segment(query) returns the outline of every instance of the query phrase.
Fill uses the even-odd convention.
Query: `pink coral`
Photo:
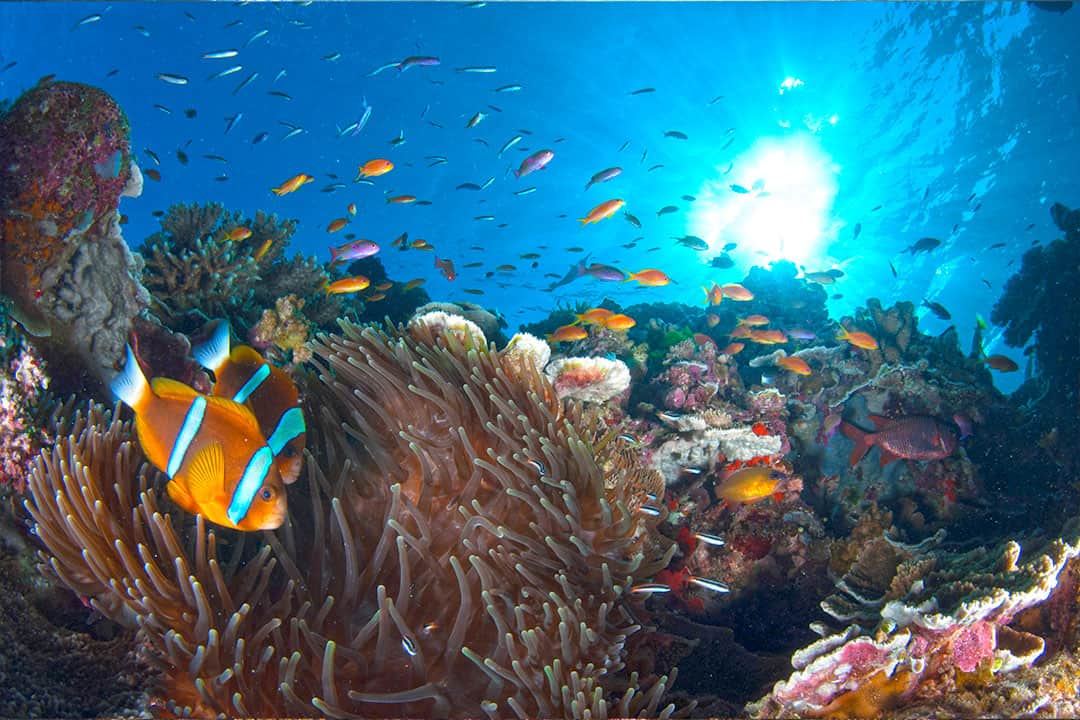
[[[40,447],[41,443],[46,440],[34,426],[28,413],[37,401],[41,390],[47,387],[48,380],[36,356],[23,347],[9,364],[0,380],[0,485],[9,485],[20,493],[24,491],[29,468]]]

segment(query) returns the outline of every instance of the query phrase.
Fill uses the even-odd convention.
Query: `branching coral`
[[[667,677],[639,689],[636,673],[622,674],[625,639],[639,630],[628,588],[665,566],[669,556],[650,516],[629,511],[641,484],[612,481],[633,468],[605,459],[617,443],[589,443],[601,430],[583,425],[576,405],[563,406],[536,369],[427,325],[389,332],[344,324],[342,336],[320,337],[313,345],[320,377],[308,387],[309,447],[307,489],[290,497],[291,521],[252,555],[249,537],[208,529],[200,518],[192,527],[162,506],[128,424],[97,408],[82,416],[33,471],[29,503],[47,568],[112,618],[137,622],[149,658],[169,677],[176,710],[248,715],[417,716],[622,716],[657,713]],[[231,545],[231,561],[219,561],[218,551]]]
[[[286,260],[285,252],[297,222],[258,212],[250,221],[238,212],[229,213],[219,203],[173,205],[161,220],[162,230],[148,237],[141,252],[145,258],[144,281],[171,329],[192,333],[209,317],[228,317],[244,333],[258,321],[262,312],[286,295],[313,296],[328,279],[325,269],[312,258],[297,256]],[[308,317],[327,325],[338,317],[341,307],[338,298],[319,298],[308,307]],[[230,233],[241,228],[250,229],[250,235],[240,240],[230,239]]]

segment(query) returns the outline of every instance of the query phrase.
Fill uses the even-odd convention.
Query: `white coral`
[[[545,373],[560,399],[568,397],[598,403],[604,402],[624,392],[629,386],[631,378],[629,368],[620,360],[609,360],[605,358],[574,357],[555,360],[545,368]]]

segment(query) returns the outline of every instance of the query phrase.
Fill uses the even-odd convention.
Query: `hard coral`
[[[39,344],[51,357],[66,358],[74,373],[86,372],[100,381],[112,377],[113,365],[121,359],[132,319],[145,307],[150,298],[136,280],[137,266],[119,232],[117,207],[120,197],[139,195],[142,177],[132,162],[127,117],[111,97],[99,89],[77,83],[44,81],[20,97],[0,119],[0,288],[11,302],[10,312],[31,334],[54,337]]]
[[[600,429],[581,425],[576,404],[564,408],[541,375],[483,346],[464,346],[456,335],[425,326],[387,332],[345,324],[341,335],[320,338],[313,344],[320,378],[307,388],[309,427],[308,492],[290,497],[291,521],[253,555],[246,536],[183,520],[160,499],[128,424],[97,408],[82,416],[34,470],[28,507],[45,548],[42,565],[112,618],[137,621],[144,654],[171,679],[172,711],[234,715],[428,716],[457,717],[657,715],[666,677],[639,689],[637,676],[622,673],[626,637],[639,631],[629,590],[668,562],[653,517],[629,512],[629,483],[610,482],[605,456],[616,444],[591,445]],[[218,549],[231,545],[233,559],[219,562]]]
[[[311,353],[306,344],[310,337],[310,324],[302,312],[306,302],[292,294],[277,299],[273,308],[264,310],[259,322],[251,329],[251,344],[262,351],[272,347],[285,352],[291,352],[291,362],[298,364],[310,359]]]
[[[1048,543],[1021,564],[1019,544],[1010,541],[992,549],[981,548],[961,554],[937,549],[930,540],[911,547],[884,536],[866,545],[853,566],[837,584],[837,591],[822,603],[822,608],[835,619],[848,625],[844,631],[827,635],[824,626],[818,628],[825,637],[792,656],[796,671],[788,680],[777,683],[772,692],[749,708],[755,717],[775,717],[796,713],[807,716],[832,716],[839,707],[885,709],[900,701],[943,695],[967,673],[984,666],[997,675],[1030,665],[1045,649],[1042,638],[1009,626],[1023,610],[1042,604],[1056,589],[1065,564],[1080,554],[1080,532],[1074,524],[1062,538]]]

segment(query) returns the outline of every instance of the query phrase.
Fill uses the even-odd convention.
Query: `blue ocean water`
[[[921,309],[920,327],[931,334],[956,324],[966,348],[978,313],[985,317],[1029,246],[1058,236],[1048,214],[1052,202],[1080,205],[1078,55],[1080,9],[1062,12],[1025,3],[176,3],[0,3],[0,98],[13,99],[46,74],[100,86],[116,97],[131,119],[133,147],[142,167],[159,170],[161,182],[147,180],[142,198],[124,200],[125,236],[135,248],[159,226],[152,213],[176,202],[219,202],[252,215],[259,209],[300,220],[292,249],[329,260],[328,246],[344,240],[325,229],[354,202],[359,209],[347,230],[382,245],[380,257],[394,279],[424,278],[434,299],[479,301],[502,312],[511,327],[540,319],[561,302],[703,302],[702,284],[739,281],[750,267],[788,258],[812,272],[839,268],[845,275],[830,288],[830,313],[836,318],[876,296],[887,305],[900,299],[939,301],[953,314],[949,323]],[[628,270],[661,268],[675,281],[664,288],[584,277],[550,292],[545,289],[583,256]],[[585,228],[576,221],[597,204],[618,197],[642,225],[638,230],[621,213]],[[396,168],[370,185],[352,183],[359,165],[373,158],[389,158]],[[528,155],[545,147],[556,154],[547,168],[519,179],[509,173]],[[269,189],[302,171],[317,179],[294,193],[277,198]],[[433,244],[435,253],[389,247],[402,231]],[[378,69],[420,54],[439,58],[435,66]],[[922,237],[938,238],[942,245],[928,254],[901,252]],[[459,276],[451,283],[435,268],[433,256],[453,259]],[[616,179],[583,189],[594,172],[621,166]],[[709,264],[731,242],[734,267],[719,270]],[[706,240],[709,250],[689,249],[672,239],[690,234]],[[373,109],[365,127],[355,134],[338,132],[361,119],[365,102]],[[986,352],[1020,353],[1003,347],[995,330],[987,336]],[[387,196],[411,194],[431,205],[386,203]],[[499,158],[499,147],[518,134],[522,139]],[[236,49],[235,57],[205,59],[203,55]],[[187,84],[162,81],[162,74],[185,77]],[[1005,376],[1003,390],[1022,378]]]

